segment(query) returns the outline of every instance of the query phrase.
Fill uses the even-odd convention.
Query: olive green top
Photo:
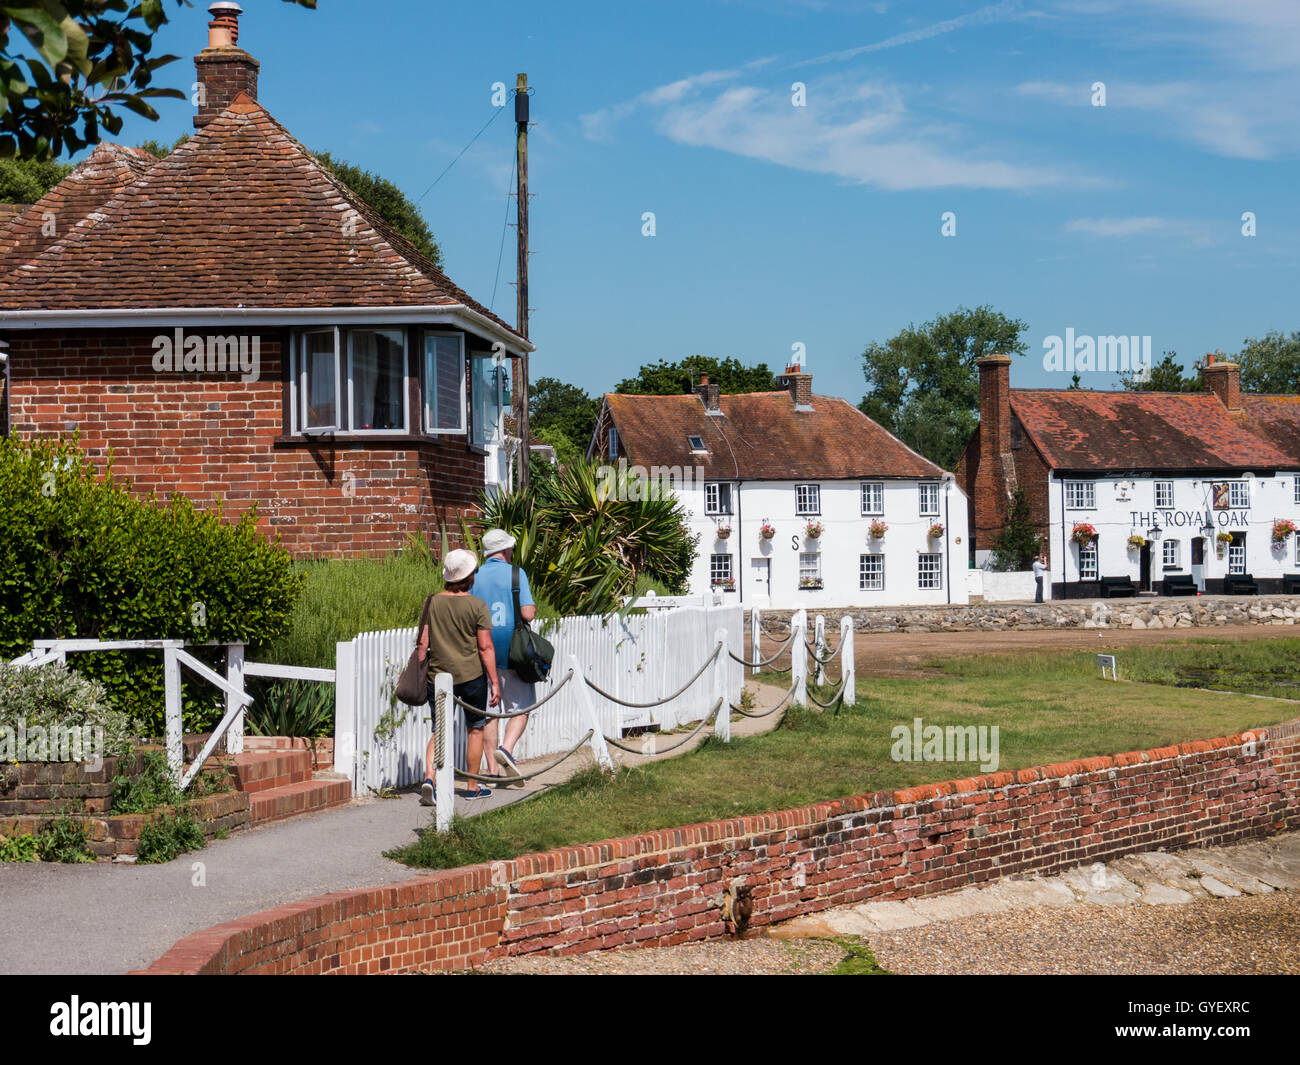
[[[487,604],[475,595],[440,593],[430,599],[428,621],[429,635],[428,676],[430,683],[438,672],[450,673],[455,685],[476,679],[484,673],[477,642],[477,631],[491,631],[492,626]]]

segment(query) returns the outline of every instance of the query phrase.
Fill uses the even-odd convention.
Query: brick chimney
[[[208,46],[195,57],[198,86],[198,110],[193,120],[195,127],[200,129],[226,109],[239,93],[244,92],[254,101],[257,97],[258,61],[238,46],[240,5],[229,0],[219,0],[208,7],[213,18],[208,27],[209,33]]]
[[[1010,369],[1011,357],[1005,354],[993,354],[979,359],[980,391],[979,456],[974,488],[975,546],[977,550],[991,549],[1006,524],[1009,511],[1009,500],[1015,481],[1015,473],[1011,451]]]
[[[1208,354],[1202,371],[1205,390],[1215,393],[1228,411],[1236,412],[1243,409],[1240,384],[1240,365],[1232,362],[1215,362],[1215,354]]]
[[[707,374],[701,374],[700,382],[695,388],[695,392],[703,401],[707,412],[711,414],[720,414],[720,386],[710,382]]]
[[[813,410],[811,388],[812,374],[803,371],[799,365],[789,364],[786,368],[784,374],[777,378],[779,384],[788,389],[794,400],[796,411],[809,411]]]

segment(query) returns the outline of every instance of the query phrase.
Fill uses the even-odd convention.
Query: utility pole
[[[528,280],[528,195],[527,172],[527,136],[529,120],[529,92],[526,73],[518,73],[517,80],[515,106],[517,141],[517,330],[524,339],[528,339],[529,331]],[[516,423],[520,439],[518,486],[527,490],[529,483],[530,443],[528,361],[527,353],[522,353],[516,361],[515,388]]]

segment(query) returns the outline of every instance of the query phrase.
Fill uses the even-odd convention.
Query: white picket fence
[[[586,677],[613,696],[630,702],[651,703],[683,686],[712,654],[718,630],[726,630],[727,649],[743,659],[744,609],[736,606],[685,606],[624,617],[568,616],[544,634],[557,650],[551,677],[536,688],[539,701],[565,679],[569,657],[574,656]],[[418,783],[424,776],[425,750],[432,731],[430,706],[412,709],[394,699],[394,688],[416,640],[416,628],[361,634],[352,641],[338,644],[335,770],[350,774],[357,794]],[[665,730],[706,718],[715,700],[709,669],[681,695],[650,711],[622,707],[591,690],[577,677],[533,715],[514,754],[524,760],[564,752],[574,745],[591,727],[582,699],[594,705],[605,735],[619,737],[625,729],[656,724]],[[738,703],[744,686],[743,665],[726,656],[727,699]]]

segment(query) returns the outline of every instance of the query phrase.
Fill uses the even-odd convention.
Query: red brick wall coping
[[[377,973],[412,968],[462,970],[502,956],[541,952],[567,954],[635,945],[670,945],[724,934],[720,896],[735,877],[754,887],[754,927],[857,901],[929,895],[1008,875],[1052,872],[1147,849],[1220,844],[1300,826],[1300,724],[1299,720],[1238,735],[853,797],[792,810],[670,829],[437,873],[382,887],[319,896],[231,921],[182,939],[142,973]]]

